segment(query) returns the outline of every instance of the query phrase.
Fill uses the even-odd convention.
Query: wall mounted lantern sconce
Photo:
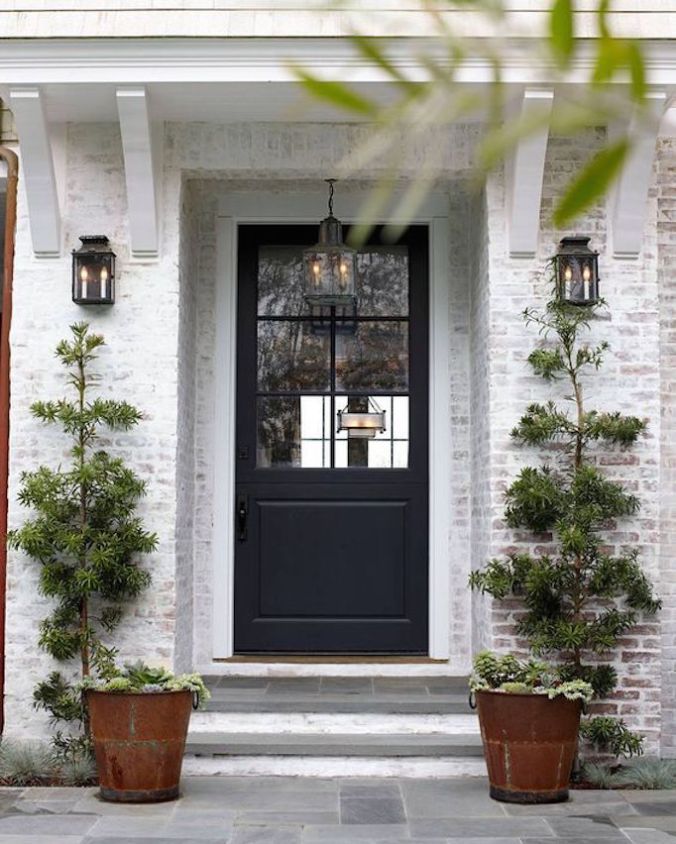
[[[110,248],[107,236],[80,236],[81,246],[72,252],[72,298],[74,303],[83,305],[98,304],[114,304],[115,298],[115,255]]]
[[[343,409],[337,411],[337,432],[347,431],[348,439],[357,438],[374,438],[377,433],[383,433],[386,429],[386,411],[382,410],[374,399],[369,397],[366,411],[355,412],[349,409],[349,404]]]
[[[305,300],[311,309],[316,306],[329,306],[353,309],[356,302],[355,288],[356,270],[356,252],[342,242],[342,224],[333,214],[334,179],[326,179],[329,185],[328,216],[320,222],[318,243],[314,246],[304,250],[305,278]]]
[[[598,302],[598,253],[588,248],[590,237],[565,237],[560,241],[559,250],[554,257],[558,300],[573,305],[592,305]]]

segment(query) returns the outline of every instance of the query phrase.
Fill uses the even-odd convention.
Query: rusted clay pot
[[[91,729],[102,798],[107,801],[136,803],[159,802],[175,799],[179,796],[179,782],[192,702],[191,691],[174,691],[151,693],[118,693],[89,690],[87,694]]]
[[[490,784],[490,795],[498,801],[515,803],[544,803],[563,802],[569,798],[568,786],[577,749],[579,726],[582,705],[580,701],[571,701],[562,696],[550,700],[546,695],[504,693],[493,691],[478,691],[476,695],[481,731]]]

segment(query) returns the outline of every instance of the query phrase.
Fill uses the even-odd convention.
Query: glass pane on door
[[[358,254],[357,302],[355,311],[325,305],[312,311],[304,300],[304,274],[302,246],[259,246],[257,301],[257,424],[257,468],[368,468],[389,469],[408,468],[409,442],[409,279],[407,246],[367,246]],[[338,412],[373,412],[374,407],[385,413],[385,430],[371,431],[371,436],[356,436],[338,428]]]

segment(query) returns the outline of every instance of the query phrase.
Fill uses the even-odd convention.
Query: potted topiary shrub
[[[197,675],[175,677],[163,669],[151,669],[141,665],[119,669],[116,664],[117,650],[109,639],[121,621],[124,607],[150,584],[150,573],[139,565],[140,557],[155,550],[158,537],[146,530],[135,509],[145,490],[145,483],[119,459],[100,447],[101,433],[130,430],[143,418],[140,412],[129,403],[89,394],[100,377],[90,368],[105,340],[82,323],[71,326],[72,339],[60,341],[55,354],[68,371],[75,398],[33,403],[31,411],[38,420],[59,425],[71,441],[71,464],[57,469],[44,466],[23,474],[19,498],[34,514],[8,537],[10,545],[34,558],[40,566],[40,591],[56,603],[50,615],[40,623],[39,646],[64,667],[64,671],[53,671],[34,691],[34,705],[49,712],[52,722],[65,725],[56,732],[52,742],[60,759],[73,763],[90,761],[95,748],[103,798],[114,800],[165,800],[177,796],[180,765],[192,700],[204,702],[208,693]]]
[[[563,680],[555,667],[536,661],[522,661],[509,654],[501,656],[485,651],[476,656],[470,681],[471,695],[477,707],[489,778],[491,798],[505,802],[520,803],[547,803],[567,801],[569,780],[576,756],[580,718],[583,705],[591,700],[593,693],[592,685],[582,680]]]
[[[118,802],[159,802],[175,799],[179,794],[179,783],[191,708],[197,708],[210,698],[201,676],[194,674],[177,676],[162,668],[152,668],[140,662],[110,673],[106,678],[97,680],[89,678],[82,683],[87,701],[91,731],[102,799]]]
[[[615,530],[619,521],[638,512],[639,500],[619,483],[604,476],[602,455],[609,449],[629,449],[647,429],[645,419],[587,407],[584,395],[585,384],[601,367],[608,344],[587,345],[582,338],[603,301],[584,306],[570,305],[554,297],[543,312],[526,310],[525,321],[537,327],[544,343],[527,358],[535,374],[549,382],[563,381],[572,413],[552,402],[531,404],[511,434],[516,443],[550,451],[551,463],[523,468],[506,493],[505,521],[508,527],[522,532],[516,538],[523,546],[471,573],[470,586],[499,600],[521,603],[513,632],[527,640],[533,653],[556,662],[561,681],[581,680],[590,684],[597,698],[610,698],[618,680],[614,648],[642,617],[656,613],[661,607],[641,566],[637,548],[613,546],[613,540],[603,533]],[[620,719],[594,714],[580,722],[580,735],[595,751],[628,756],[642,753],[642,737],[630,731]],[[504,694],[495,706],[509,700]]]

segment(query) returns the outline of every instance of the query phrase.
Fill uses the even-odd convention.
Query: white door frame
[[[212,541],[213,584],[213,658],[221,660],[234,655],[234,548],[237,300],[237,233],[239,223],[316,224],[325,214],[326,191],[295,192],[291,189],[275,193],[259,191],[228,193],[220,198],[216,225],[217,247],[215,316],[216,334],[214,360],[215,383],[214,444],[214,509]],[[429,356],[429,657],[449,660],[449,614],[450,443],[449,296],[449,199],[441,194],[432,194],[410,222],[429,225],[430,239]],[[339,200],[339,217],[347,223],[356,221],[366,195],[363,191],[347,191],[345,184]]]

